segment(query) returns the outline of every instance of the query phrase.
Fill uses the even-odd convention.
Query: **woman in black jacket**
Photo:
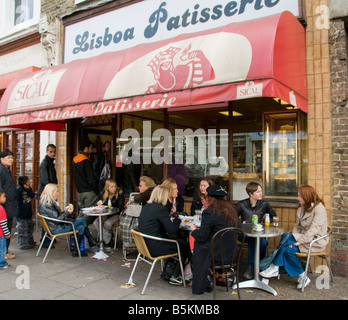
[[[217,185],[208,186],[207,190],[209,198],[208,209],[204,210],[202,216],[201,228],[198,230],[195,224],[191,224],[191,235],[195,238],[193,264],[193,275],[192,294],[202,294],[206,291],[210,293],[209,282],[207,278],[212,259],[211,258],[211,241],[216,232],[228,227],[237,227],[238,223],[238,219],[237,214],[230,202],[223,198],[228,194],[223,188]],[[231,244],[230,246],[223,246],[229,249],[224,252],[225,262],[228,263],[232,258],[234,248]],[[220,258],[219,241],[216,241],[215,256],[215,260],[218,265],[220,262]],[[222,239],[229,243],[234,244],[236,239],[233,239],[232,234],[228,234]]]
[[[105,206],[119,209],[116,214],[110,215],[103,217],[103,240],[106,245],[111,247],[113,246],[112,239],[112,229],[114,224],[120,220],[120,214],[123,210],[125,205],[125,199],[124,194],[122,189],[117,186],[116,181],[112,179],[105,180],[105,185],[103,190],[99,196],[100,200],[97,203],[97,205],[102,207]],[[99,223],[97,219],[94,221],[94,225],[99,231]]]
[[[57,201],[58,199],[58,186],[55,184],[47,184],[44,189],[40,197],[39,212],[41,215],[61,220],[67,220],[71,221],[73,210],[70,206],[67,210],[61,211]],[[72,231],[72,227],[71,224],[67,224],[50,220],[46,220],[48,226],[53,234],[68,232]],[[78,230],[77,236],[78,244],[80,245],[82,237],[85,232],[85,228],[87,228],[87,222],[82,218],[76,218],[74,221],[75,230]],[[78,256],[77,249],[75,245],[72,255],[74,256]]]
[[[200,181],[198,190],[197,191],[193,198],[191,206],[191,216],[195,216],[195,211],[197,210],[201,211],[203,206],[203,210],[207,208],[208,206],[208,195],[206,190],[209,186],[214,185],[212,181],[206,178],[202,178]]]
[[[139,232],[156,237],[169,238],[167,234],[173,234],[177,232],[181,221],[176,217],[170,217],[167,210],[166,205],[169,193],[168,187],[161,185],[155,187],[147,204],[142,209],[139,219],[139,224],[138,228]],[[148,248],[152,256],[157,256],[169,254],[177,252],[177,247],[175,243],[145,239]],[[191,252],[187,240],[183,239],[177,239],[184,262],[191,257]],[[183,279],[181,279],[180,272],[180,265],[177,264],[173,275],[170,280],[170,284],[178,285],[182,284]]]

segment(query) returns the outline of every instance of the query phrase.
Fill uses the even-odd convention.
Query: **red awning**
[[[193,34],[184,34],[174,38],[154,43],[140,45],[123,51],[107,53],[92,58],[75,61],[18,77],[9,85],[2,98],[0,108],[0,126],[20,126],[31,123],[32,128],[48,121],[59,122],[67,119],[160,108],[166,108],[197,105],[257,97],[276,97],[307,111],[306,63],[305,46],[305,29],[289,11],[276,15],[245,22],[235,23],[219,28]]]

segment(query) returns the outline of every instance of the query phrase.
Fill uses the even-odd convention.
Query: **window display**
[[[274,113],[264,113],[264,132],[265,136],[264,143],[264,183],[265,195],[269,197],[275,196],[296,197],[298,186],[302,183],[301,178],[301,169],[299,165],[299,160],[300,152],[304,138],[301,134],[299,116],[299,112]]]

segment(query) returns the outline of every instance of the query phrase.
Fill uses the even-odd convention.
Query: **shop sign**
[[[57,86],[59,82],[65,71],[65,69],[61,69],[58,71],[53,71],[48,69],[44,71],[35,73],[32,77],[24,79],[18,82],[16,86],[13,90],[10,99],[11,103],[8,106],[8,111],[14,112],[18,110],[22,111],[29,108],[44,106],[49,106],[53,104],[54,99]]]
[[[249,81],[244,84],[245,85],[239,86],[237,88],[237,99],[243,99],[257,97],[262,97],[263,93],[263,83],[260,83],[256,84],[252,81]]]
[[[132,47],[139,44],[153,42],[171,38],[180,34],[198,32],[224,26],[231,23],[251,20],[287,11],[292,12],[295,16],[300,17],[301,0],[241,0],[237,1],[221,0],[168,0],[164,1],[158,0],[139,1],[134,4],[70,25],[65,28],[65,62],[96,56],[104,52],[117,51]]]

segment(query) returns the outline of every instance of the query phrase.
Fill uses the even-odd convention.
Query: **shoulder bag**
[[[267,256],[262,259],[259,264],[259,269],[262,271],[267,269],[271,264],[277,255],[279,250],[283,244],[287,241],[291,233],[290,231],[283,239],[275,249]]]

